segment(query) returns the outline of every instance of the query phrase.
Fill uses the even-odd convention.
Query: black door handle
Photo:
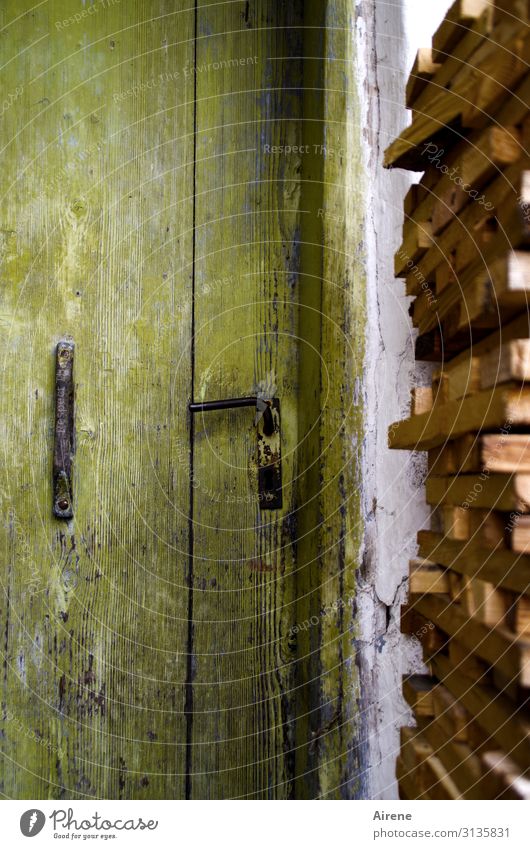
[[[275,431],[274,421],[271,408],[272,402],[263,399],[257,396],[245,396],[247,397],[225,399],[212,401],[192,403],[189,404],[189,409],[191,413],[212,411],[255,406],[258,416],[263,416],[263,431],[266,436],[272,436]]]

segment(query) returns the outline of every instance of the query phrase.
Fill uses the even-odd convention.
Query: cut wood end
[[[518,502],[516,505],[516,509],[522,513],[530,513],[530,474],[517,474],[513,476],[513,482],[514,492]]]
[[[425,74],[430,74],[434,73],[439,69],[440,65],[432,60],[432,46],[428,47],[419,48],[414,65],[418,73]]]
[[[519,161],[524,154],[521,132],[514,126],[508,127],[494,126],[486,129],[476,143],[470,146],[462,156],[461,175],[463,183],[481,187],[491,173],[496,176],[495,169],[501,166],[513,164]]]
[[[527,23],[530,22],[530,0],[494,0],[494,8],[493,21],[496,26],[503,21]]]
[[[433,406],[433,393],[432,386],[424,386],[422,387],[415,387],[411,393],[411,415],[420,415],[430,411]]]
[[[530,171],[526,170],[521,173],[521,188],[519,200],[519,204],[526,204],[530,203]]]
[[[406,153],[407,147],[413,152],[415,145],[404,142],[399,136],[384,152],[383,165],[384,168],[389,169],[396,167],[395,163]]]
[[[434,707],[432,697],[433,688],[436,686],[436,680],[430,677],[421,675],[411,675],[403,678],[403,694],[406,701],[414,711],[416,716],[434,716]]]
[[[480,358],[480,380],[481,390],[496,386],[502,383],[515,380],[524,382],[530,379],[530,339],[520,339],[510,341]]]
[[[414,63],[410,72],[406,87],[406,104],[408,108],[412,108],[414,103],[421,93],[427,83],[437,72],[441,68],[440,64],[433,61],[432,51],[432,47],[418,49]]]
[[[530,254],[524,251],[511,251],[508,255],[489,264],[490,277],[495,289],[496,294],[500,296],[504,293],[517,292],[530,292]]]
[[[446,569],[428,560],[423,560],[420,558],[416,558],[410,561],[409,584],[409,595],[423,595],[427,594],[446,595],[449,593],[449,579]]]

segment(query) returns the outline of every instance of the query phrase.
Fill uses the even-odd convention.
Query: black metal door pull
[[[53,513],[57,518],[68,519],[73,518],[72,485],[72,468],[75,445],[74,426],[74,391],[73,374],[74,346],[73,342],[64,340],[57,344],[55,362],[55,429],[53,463]]]
[[[255,423],[257,432],[258,497],[261,509],[280,509],[282,504],[281,458],[280,443],[280,404],[278,398],[267,400],[257,396],[248,396],[237,398],[233,398],[202,402],[193,402],[188,405],[191,413],[205,412],[247,407],[256,407]]]

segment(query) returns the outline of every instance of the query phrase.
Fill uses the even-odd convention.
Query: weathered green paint
[[[314,798],[319,792],[320,759],[315,746],[321,722],[320,667],[319,653],[321,617],[320,590],[321,583],[320,540],[321,507],[320,500],[320,458],[321,440],[320,413],[322,369],[320,342],[322,331],[322,277],[323,271],[322,218],[317,214],[323,203],[324,187],[324,157],[318,152],[323,142],[324,69],[321,57],[325,55],[325,6],[316,0],[304,6],[303,53],[305,57],[303,68],[303,138],[308,147],[301,160],[301,208],[305,211],[300,252],[299,315],[299,334],[301,339],[299,363],[299,387],[304,387],[304,401],[299,407],[297,502],[302,507],[298,514],[297,570],[296,575],[297,623],[302,627],[295,634],[298,662],[298,687],[296,693],[296,712],[297,796],[304,798]]]
[[[325,158],[324,166],[322,312],[321,348],[325,370],[321,385],[321,516],[321,606],[330,614],[323,616],[320,648],[322,708],[318,741],[321,767],[319,793],[324,798],[363,797],[364,764],[361,739],[363,734],[361,691],[355,652],[356,626],[356,570],[359,566],[363,533],[361,494],[362,447],[364,436],[362,387],[366,317],[363,242],[363,218],[366,187],[361,154],[362,122],[357,96],[354,44],[355,9],[348,0],[327,3],[325,24],[326,42],[324,69],[325,95],[323,115]]]
[[[42,3],[21,17],[21,2],[2,3],[2,91],[24,86],[23,94],[3,116],[2,231],[14,235],[2,259],[2,394],[4,401],[2,508],[3,527],[2,623],[4,666],[2,706],[9,719],[3,726],[2,792],[9,797],[64,797],[159,798],[184,795],[185,757],[184,681],[187,608],[184,574],[188,543],[187,503],[189,486],[172,449],[176,440],[188,440],[186,401],[190,391],[190,369],[176,367],[190,340],[193,166],[193,85],[171,83],[120,99],[120,93],[193,61],[194,13],[175,14],[173,2],[143,2],[98,6],[95,13],[58,30],[56,24],[84,8],[77,2]],[[77,439],[74,518],[70,525],[52,518],[51,461],[54,412],[54,349],[58,340],[70,335],[76,342]]]
[[[33,8],[6,0],[0,13],[3,91],[18,93],[3,118],[1,297],[3,427],[1,632],[3,661],[1,793],[15,798],[263,798],[342,797],[354,794],[357,683],[353,653],[354,621],[350,604],[321,616],[324,606],[353,595],[355,563],[362,532],[351,438],[361,435],[361,408],[350,403],[362,360],[363,286],[358,257],[345,252],[362,227],[355,217],[355,191],[360,191],[351,32],[346,0],[329,1],[325,34],[325,4],[269,1],[176,4],[166,0],[98,4],[78,22],[61,23],[87,7],[73,0],[57,0]],[[250,409],[188,417],[187,401],[248,394],[268,379],[282,403],[283,510],[261,513],[257,507],[256,434]],[[54,345],[68,335],[75,340],[76,421],[75,514],[68,524],[52,517]],[[345,159],[269,151],[269,146],[316,144],[345,150]],[[321,207],[349,217],[347,226],[318,213]],[[319,623],[302,631],[297,626],[313,614]]]
[[[299,5],[268,2],[215,5],[199,0],[197,24],[197,68],[212,65],[221,57],[251,59],[242,67],[197,73],[197,136],[195,289],[208,288],[208,296],[195,298],[195,398],[244,396],[268,377],[281,401],[284,488],[282,510],[269,513],[258,510],[256,474],[248,475],[257,451],[253,412],[239,410],[196,418],[194,469],[199,486],[194,490],[193,631],[193,703],[191,769],[191,795],[202,798],[240,797],[287,798],[293,795],[293,748],[291,695],[295,669],[286,641],[289,628],[295,621],[294,592],[294,533],[288,521],[293,509],[293,486],[296,443],[297,387],[291,379],[297,364],[296,250],[293,244],[299,219],[299,180],[294,159],[269,153],[267,147],[288,143],[299,132],[300,104],[298,71],[288,56],[297,54]],[[214,283],[229,276],[223,286]]]

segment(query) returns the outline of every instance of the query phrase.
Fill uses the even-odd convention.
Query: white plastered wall
[[[401,695],[402,675],[423,669],[418,642],[400,634],[400,605],[405,598],[408,561],[416,552],[416,534],[421,527],[428,527],[428,512],[422,485],[425,469],[425,455],[387,450],[388,425],[409,415],[410,387],[427,383],[430,367],[414,362],[414,345],[403,282],[393,279],[393,255],[400,244],[403,221],[403,200],[409,185],[421,176],[398,170],[389,171],[382,168],[383,151],[411,119],[404,105],[406,80],[418,47],[429,45],[431,36],[449,6],[448,0],[356,0],[356,34],[361,107],[363,123],[367,196],[366,223],[367,301],[368,312],[364,396],[366,415],[363,487],[366,533],[359,583],[360,636],[358,648],[363,682],[363,734],[367,767],[363,783],[365,796],[372,799],[396,799],[395,761],[399,748],[399,727],[412,723],[412,717]]]

